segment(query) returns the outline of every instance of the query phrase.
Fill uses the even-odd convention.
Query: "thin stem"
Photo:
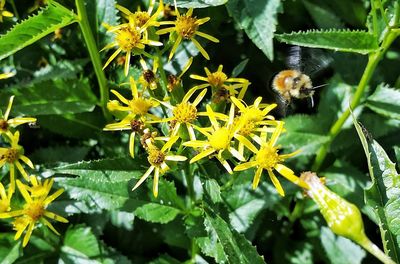
[[[15,4],[14,0],[9,1],[11,2],[11,6],[12,6],[15,17],[19,20],[20,18]]]
[[[157,57],[158,57],[159,66],[159,70],[161,78],[161,85],[163,89],[165,95],[166,93],[167,95],[167,86],[168,82],[166,74],[164,68],[164,64],[162,60],[163,59],[162,54],[159,49],[160,48],[156,48]]]
[[[86,11],[83,0],[76,0],[76,5],[78,14],[79,22],[80,27],[91,59],[98,82],[100,90],[100,105],[102,109],[104,115],[107,120],[111,119],[110,113],[107,108],[107,103],[109,99],[109,94],[107,86],[107,80],[104,73],[102,69],[102,65],[98,49],[92,32],[88,21]]]
[[[186,165],[184,170],[183,173],[184,174],[187,185],[189,197],[190,197],[190,207],[191,209],[195,201],[195,197],[194,186],[193,174],[190,169],[190,165]]]
[[[333,125],[328,133],[329,141],[324,144],[318,151],[312,168],[313,171],[319,171],[320,168],[327,154],[329,149],[332,142],[340,132],[344,124],[350,115],[350,109],[354,109],[361,103],[361,99],[374,72],[379,62],[392,43],[397,37],[399,34],[392,30],[388,30],[383,39],[381,47],[379,50],[371,54],[369,57],[368,63],[365,69],[361,79],[357,87],[356,91],[350,104],[350,108],[345,111]]]
[[[369,252],[381,261],[382,263],[387,264],[395,264],[395,262],[388,256],[383,252],[373,243],[367,238],[360,244],[360,245]]]

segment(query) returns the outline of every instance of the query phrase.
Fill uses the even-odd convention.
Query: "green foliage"
[[[229,1],[227,0],[193,0],[195,1],[187,0],[177,0],[176,2],[178,7],[185,8],[203,8],[215,6],[223,5]],[[166,0],[165,3],[168,3],[172,5],[174,4],[174,1],[170,0]]]
[[[365,191],[366,199],[366,204],[374,209],[376,216],[379,220],[379,226],[381,230],[383,244],[386,252],[395,260],[399,260],[398,231],[398,225],[397,216],[394,216],[399,209],[400,176],[397,172],[394,165],[380,145],[374,140],[370,140],[365,136],[361,127],[354,118],[354,124],[363,146],[367,159],[369,171],[372,183]]]
[[[311,30],[304,32],[295,32],[288,34],[280,34],[275,37],[280,41],[289,44],[307,47],[328,49],[336,51],[360,53],[361,54],[366,54],[378,50],[378,42],[374,35],[368,32],[364,31],[338,30],[329,30],[325,31],[319,30]]]
[[[400,91],[389,87],[386,85],[380,84],[374,92],[374,93],[369,96],[367,100],[367,106],[372,110],[382,115],[389,117],[389,118],[400,119],[400,107],[398,103],[400,99]]]
[[[42,38],[58,29],[68,25],[76,21],[76,17],[73,12],[70,11],[56,2],[51,2],[44,10],[40,11],[37,15],[33,16],[18,24],[6,34],[0,38],[0,60],[1,60],[7,57]]]
[[[281,6],[281,2],[278,0],[273,0],[265,2],[263,1],[252,2],[241,0],[232,0],[227,3],[227,9],[230,14],[239,25],[246,32],[249,37],[258,48],[262,50],[265,55],[272,61],[274,57],[273,52],[273,39],[276,28],[278,12]]]

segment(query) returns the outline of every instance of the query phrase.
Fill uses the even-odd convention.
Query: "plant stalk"
[[[102,69],[102,65],[99,53],[99,50],[97,46],[91,29],[87,17],[86,9],[84,4],[84,0],[75,0],[78,14],[78,21],[90,56],[98,82],[100,91],[100,105],[102,109],[104,117],[108,120],[112,119],[111,118],[110,114],[107,108],[107,103],[109,99],[109,94],[107,86],[107,80],[104,73]]]
[[[360,244],[360,245],[369,252],[381,261],[382,263],[387,264],[395,264],[395,262],[388,256],[383,252],[372,242],[367,238]]]
[[[349,107],[339,118],[332,126],[328,134],[330,140],[323,145],[318,151],[312,168],[313,171],[319,171],[325,159],[331,144],[336,137],[340,132],[344,124],[351,114],[350,109],[354,109],[360,105],[361,99],[364,94],[368,84],[379,62],[392,43],[397,37],[400,34],[392,30],[388,30],[386,35],[384,37],[382,43],[381,48],[375,52],[369,55],[368,62],[361,79],[358,85],[355,93]]]

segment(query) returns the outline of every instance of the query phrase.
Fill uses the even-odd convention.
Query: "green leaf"
[[[121,210],[130,212],[137,208],[149,202],[149,199],[145,192],[146,189],[144,184],[138,190],[132,191],[133,183],[132,178],[139,179],[147,168],[143,161],[137,158],[133,160],[129,157],[124,158],[106,159],[94,161],[81,162],[60,167],[53,169],[58,173],[74,175],[79,175],[79,177],[71,178],[59,178],[59,184],[66,189],[71,198],[84,201],[91,206],[109,210]],[[183,207],[181,199],[177,195],[174,185],[161,179],[159,183],[159,197],[154,202],[160,203],[165,203],[169,206],[179,208]],[[148,184],[152,184],[152,181],[148,181]]]
[[[77,78],[77,75],[82,72],[84,67],[89,61],[88,59],[78,59],[70,61],[68,60],[56,61],[58,62],[54,65],[49,64],[39,70],[34,72],[35,82],[40,82],[42,81],[56,79],[56,78],[69,79]]]
[[[331,264],[340,264],[344,263],[351,264],[361,264],[366,255],[365,251],[359,246],[348,239],[340,236],[336,236],[330,229],[326,227],[321,227],[321,238],[322,244],[327,255],[329,259]]]
[[[378,113],[387,117],[396,119],[400,119],[400,91],[396,89],[390,88],[388,85],[380,84],[377,88],[373,94],[368,97],[366,105],[372,110]]]
[[[33,153],[29,155],[30,159],[32,160],[34,164],[52,163],[63,162],[67,162],[72,163],[77,162],[83,160],[88,153],[90,148],[86,146],[74,146],[76,147],[68,146],[51,146],[53,147],[41,148],[36,149]]]
[[[229,1],[227,0],[177,0],[176,3],[178,7],[183,8],[203,8],[215,6],[223,5]],[[165,3],[170,3],[168,4],[174,5],[174,1],[172,0],[166,0]]]
[[[144,205],[137,208],[134,212],[137,217],[141,219],[149,222],[165,224],[175,219],[175,218],[180,212],[181,211],[177,209],[172,207],[154,203],[148,203]]]
[[[0,105],[6,105],[10,96],[15,95],[12,111],[12,115],[25,115],[30,116],[74,113],[89,112],[93,110],[97,102],[96,96],[92,93],[91,88],[87,79],[79,80],[67,80],[58,79],[40,82],[34,82],[26,86],[16,86],[0,90]]]
[[[22,254],[21,241],[14,241],[13,236],[14,238],[14,234],[8,234],[4,232],[0,235],[0,254],[1,264],[10,264],[15,263],[16,260],[24,254]]]
[[[322,29],[341,28],[343,27],[343,23],[339,17],[326,6],[321,3],[316,4],[312,2],[308,1],[304,1],[304,4],[307,10],[308,11],[318,27]]]
[[[210,211],[205,213],[205,219],[204,223],[209,236],[215,235],[219,242],[222,246],[228,263],[249,263],[256,264],[261,263],[261,264],[265,263],[263,259],[257,252],[257,251],[245,237],[236,231],[231,229],[229,226],[221,217]]]
[[[274,56],[273,49],[273,39],[277,23],[277,14],[281,7],[281,0],[248,1],[244,0],[230,0],[226,6],[229,13],[245,32],[257,47],[262,50],[265,55],[272,61]]]
[[[96,20],[94,24],[96,25],[97,29],[92,31],[94,32],[98,32],[101,38],[101,45],[105,45],[108,43],[112,42],[113,36],[112,38],[112,34],[107,34],[107,29],[103,26],[100,24],[105,23],[106,23],[110,25],[117,25],[118,23],[118,11],[116,7],[116,3],[117,4],[115,0],[96,0],[95,3],[96,7],[95,8]]]
[[[214,203],[218,203],[222,201],[220,187],[218,183],[215,179],[209,179],[211,180],[206,180],[205,185],[205,189],[207,193],[210,197],[212,202]]]
[[[232,71],[232,72],[231,76],[233,77],[237,77],[243,72],[249,61],[249,59],[245,59],[242,61],[237,65],[235,67]]]
[[[368,142],[360,125],[353,115],[353,121],[366,155],[369,172],[372,182],[372,183],[365,191],[366,204],[371,207],[372,207],[378,220],[384,249],[386,254],[388,254],[395,262],[399,262],[400,250],[398,244],[399,239],[398,235],[397,238],[392,234],[391,229],[396,232],[397,229],[395,220],[393,223],[393,216],[390,214],[390,221],[385,211],[388,204],[390,205],[393,201],[388,199],[399,199],[399,187],[400,181],[394,165],[390,160],[380,145],[376,141]],[[390,208],[395,212],[398,210],[395,208]]]
[[[76,21],[76,17],[74,13],[52,0],[45,9],[41,11],[36,15],[27,19],[24,21],[16,25],[8,32],[0,38],[0,60],[1,60],[7,57],[42,38],[58,29],[68,25]]]
[[[293,32],[289,34],[280,34],[275,37],[280,41],[289,44],[307,47],[328,49],[345,52],[353,52],[363,54],[367,54],[376,51],[379,47],[375,36],[365,31],[337,30],[329,30],[325,31],[321,30],[309,30],[307,31]]]

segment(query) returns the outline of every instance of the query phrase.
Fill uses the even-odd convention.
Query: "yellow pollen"
[[[38,220],[43,216],[45,211],[43,202],[41,201],[34,201],[27,203],[24,207],[24,211],[25,215],[29,216],[33,221],[37,221]]]
[[[197,111],[196,107],[189,103],[180,103],[175,107],[173,111],[173,115],[176,121],[180,123],[190,123],[194,121],[197,117]]]
[[[137,98],[129,101],[129,104],[131,108],[133,113],[139,115],[145,115],[153,105],[151,101],[143,98]]]
[[[19,150],[14,148],[11,148],[7,150],[4,155],[0,157],[0,159],[4,159],[9,163],[13,163],[19,159]]]
[[[278,149],[274,147],[267,145],[263,145],[257,153],[256,156],[256,160],[259,166],[263,168],[264,169],[271,169],[275,167],[278,162],[280,162],[280,159],[278,153]]]
[[[211,73],[211,74],[207,76],[208,82],[209,82],[211,86],[221,88],[224,84],[228,78],[226,74],[222,72],[216,71],[218,72]]]
[[[146,12],[144,11],[137,11],[132,15],[132,19],[133,19],[135,25],[140,28],[141,27],[146,24],[149,19],[150,19],[150,15]]]
[[[217,130],[208,137],[208,139],[212,148],[216,150],[219,150],[226,149],[229,145],[231,139],[230,136],[230,132],[227,128],[223,127]]]
[[[141,36],[140,32],[134,29],[130,28],[123,28],[118,31],[117,30],[116,40],[119,46],[122,50],[126,52],[130,51],[137,46],[140,42]]]
[[[158,149],[158,148],[154,146],[150,146],[148,150],[148,160],[150,164],[156,167],[160,167],[160,165],[164,162],[165,158],[165,154]]]
[[[249,120],[245,120],[245,122],[243,122],[242,116],[241,118],[235,118],[234,123],[234,127],[241,125],[240,129],[238,131],[239,134],[243,136],[247,136],[251,134],[256,127],[255,123],[253,121]]]
[[[0,119],[0,131],[7,131],[8,125],[7,121],[3,119]]]
[[[188,39],[192,38],[195,34],[198,28],[197,19],[190,16],[185,15],[181,15],[183,16],[178,17],[175,24],[176,30],[180,36],[184,38],[184,39]]]

